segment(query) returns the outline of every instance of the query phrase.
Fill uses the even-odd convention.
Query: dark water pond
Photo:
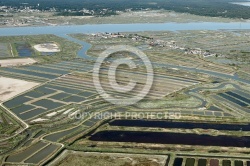
[[[199,159],[198,162],[198,166],[206,166],[207,164],[207,160],[205,159]]]
[[[174,133],[154,132],[150,132],[128,131],[101,131],[91,136],[89,139],[93,141],[115,142],[126,142],[145,143],[166,144],[171,144],[192,145],[210,146],[231,147],[250,147],[250,137],[244,136],[246,137],[224,136],[218,136],[202,135],[192,134]]]
[[[223,98],[232,102],[243,107],[249,106],[245,103],[241,102],[241,101],[234,98],[225,94],[219,94],[220,97],[224,97]]]
[[[115,120],[111,122],[109,122],[109,125],[113,126],[117,126],[136,127],[149,127],[168,128],[174,128],[193,129],[197,128],[208,129],[223,130],[240,131],[238,130],[245,131],[250,131],[250,125],[246,125],[228,124],[221,124],[203,123],[184,122],[160,121],[148,120],[147,120]]]
[[[176,166],[182,166],[183,158],[176,158],[173,165]]]
[[[15,43],[15,46],[19,56],[23,57],[27,57],[32,56],[33,52],[30,45],[26,43]]]
[[[240,95],[233,92],[226,92],[226,94],[236,98],[249,104],[250,104],[250,100]]]

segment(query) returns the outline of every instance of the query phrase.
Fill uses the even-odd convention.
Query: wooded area
[[[26,6],[31,6],[34,8],[42,10],[47,10],[51,8],[55,8],[59,15],[82,15],[83,12],[81,11],[83,8],[94,11],[94,15],[102,15],[104,16],[108,15],[112,15],[116,13],[116,11],[123,11],[127,9],[135,10],[148,9],[162,9],[171,10],[176,12],[187,13],[198,15],[216,17],[241,18],[246,19],[250,18],[250,7],[232,4],[229,2],[241,2],[245,0],[181,0],[118,0],[70,0],[72,1],[64,0],[7,0],[0,0],[0,6],[11,6],[19,8]],[[105,12],[100,12],[104,9],[108,10]]]

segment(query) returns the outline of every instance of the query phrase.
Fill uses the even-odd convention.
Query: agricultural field
[[[112,37],[112,35],[107,38],[106,39],[106,35],[84,35],[82,34],[70,35],[76,38],[82,40],[87,41],[93,45],[95,45],[87,52],[93,56],[97,56],[107,48],[115,44],[130,45],[140,48],[146,53],[150,60],[157,63],[170,64],[177,65],[185,67],[190,67],[195,68],[199,70],[205,70],[213,72],[218,72],[224,74],[229,74],[233,75],[236,71],[235,67],[230,65],[212,61],[208,60],[201,55],[197,53],[197,54],[191,51],[187,51],[193,49],[198,52],[196,49],[204,51],[204,55],[206,51],[213,54],[222,54],[226,53],[221,50],[217,52],[213,50],[209,50],[208,48],[189,45],[188,44],[193,43],[189,41],[187,36],[191,35],[191,39],[194,38],[193,41],[196,45],[196,37],[197,33],[193,34],[192,32],[188,33],[185,30],[185,33],[180,31],[179,33],[171,32],[160,32],[154,33],[150,32],[136,33],[122,33],[122,37]],[[220,34],[212,34],[214,31],[210,33],[212,37]],[[217,47],[222,48],[220,45],[216,45],[213,47]],[[245,38],[239,40],[239,42],[243,42]],[[248,46],[246,42],[245,47],[248,50]],[[205,36],[201,36],[201,40],[203,40]],[[211,43],[215,41],[211,39]],[[178,40],[180,38],[183,40]],[[225,40],[224,38],[221,42]],[[227,37],[229,38],[233,36]],[[199,33],[203,34],[202,32]]]
[[[33,80],[39,79],[49,81],[45,84],[4,103],[5,106],[7,107],[24,120],[30,120],[31,117],[35,117],[53,110],[58,109],[71,104],[78,103],[83,103],[88,100],[88,98],[96,94],[92,81],[92,75],[86,73],[91,70],[92,63],[90,63],[75,61],[65,62],[43,65],[37,65],[25,67],[13,68],[5,68],[1,71],[3,72],[16,74],[17,73],[24,75],[23,79],[26,79],[26,75],[29,77],[34,77]],[[149,98],[162,98],[171,93],[179,91],[186,88],[200,83],[206,81],[207,77],[200,77],[199,79],[195,77],[191,80],[192,75],[178,78],[181,73],[173,73],[167,77],[164,73],[159,73],[155,77],[154,84],[149,94]],[[126,82],[127,77],[133,78],[140,77],[142,83],[145,79],[142,73],[143,71],[136,73],[127,73],[126,78],[123,73],[127,71],[122,69],[117,72],[118,79],[122,82]],[[111,89],[105,79],[103,79],[103,84],[109,91]],[[101,77],[106,77],[107,74],[104,69]],[[78,71],[74,74],[67,74],[73,70]],[[140,91],[140,85],[137,90]],[[21,100],[23,104],[19,104]]]
[[[197,50],[202,50],[206,52],[211,54],[213,56],[207,56],[203,58],[204,63],[197,59],[196,62],[201,62],[199,66],[196,67],[199,69],[203,69],[225,73],[233,73],[237,70],[234,69],[239,69],[238,71],[239,75],[246,79],[248,78],[248,71],[249,55],[248,57],[249,49],[249,32],[247,31],[210,31],[204,30],[202,31],[178,31],[178,33],[170,32],[155,32],[157,33],[148,32],[140,33],[140,35],[150,37],[156,40],[168,41],[174,42],[174,45],[168,45],[172,48],[178,48],[177,51],[170,49],[172,51],[167,51],[166,48],[153,48],[152,51],[148,49],[149,53],[152,52],[155,54],[152,56],[158,55],[154,53],[157,52],[161,52],[158,50],[165,50],[166,54],[163,55],[160,53],[161,59],[166,57],[169,63],[174,63],[173,60],[180,59],[186,63],[190,57],[191,58],[197,58],[197,53],[188,51],[188,53],[186,54],[181,53],[180,49]],[[173,50],[176,53],[168,59],[167,57],[172,54]],[[182,57],[177,56],[179,53]],[[191,64],[186,65],[191,67]],[[198,54],[198,57],[202,56]],[[189,55],[191,52],[191,57]],[[182,61],[181,64],[184,65]],[[169,52],[169,54],[166,53]]]
[[[8,38],[0,36],[0,42],[5,38],[17,50],[13,52],[18,54],[18,49],[30,49],[32,58],[38,63],[21,66],[1,67],[0,72],[1,78],[11,82],[11,88],[4,86],[2,94],[12,91],[17,92],[8,98],[2,100],[2,112],[0,118],[0,139],[11,137],[5,142],[0,141],[4,148],[3,152],[10,150],[2,159],[4,165],[8,165],[21,163],[29,165],[86,165],[146,165],[153,166],[182,165],[193,166],[220,165],[225,166],[229,165],[244,166],[249,164],[250,144],[250,127],[249,123],[250,89],[248,79],[248,66],[242,63],[233,65],[229,63],[220,63],[217,58],[226,59],[231,52],[227,52],[228,48],[237,50],[236,46],[240,44],[246,53],[247,47],[246,36],[242,35],[235,39],[235,46],[229,39],[234,36],[236,32],[218,31],[182,31],[178,32],[150,32],[111,34],[72,34],[66,38],[50,35],[29,36]],[[147,54],[152,63],[154,71],[154,80],[151,88],[145,98],[133,105],[127,106],[113,104],[106,101],[97,91],[93,82],[93,67],[99,54],[114,44],[131,45],[140,49]],[[99,76],[103,89],[107,92],[107,96],[122,99],[138,94],[145,87],[146,77],[146,69],[134,54],[125,51],[112,54],[101,66]],[[137,81],[137,85],[129,92],[120,93],[113,88],[108,79],[110,64],[116,60],[123,57],[136,61],[136,68],[130,69],[125,65],[119,66],[116,71],[116,80],[119,85],[126,85],[132,79]],[[22,82],[35,84],[29,89],[21,88]],[[53,54],[46,56],[38,51],[52,53],[44,47],[54,50]],[[14,142],[12,147],[6,146],[10,143]],[[78,45],[66,39],[79,43]],[[226,45],[221,45],[224,39]],[[203,34],[209,35],[206,39]],[[38,50],[33,49],[34,45]]]
[[[120,153],[115,154],[101,153],[85,153],[79,152],[65,151],[59,158],[56,162],[52,163],[52,166],[65,166],[70,164],[74,165],[85,166],[85,165],[92,166],[111,165],[109,166],[121,166],[125,165],[129,166],[136,165],[160,166],[165,166],[166,161],[168,157],[166,156],[155,156],[139,155],[119,154]]]

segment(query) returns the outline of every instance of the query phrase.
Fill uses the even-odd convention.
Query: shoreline
[[[48,12],[46,13],[34,13],[31,17],[27,17],[26,13],[22,13],[19,15],[15,15],[11,18],[16,22],[8,22],[8,25],[0,25],[0,28],[24,27],[33,27],[56,26],[63,26],[68,25],[72,26],[79,25],[91,25],[114,24],[135,24],[142,23],[140,24],[147,23],[168,23],[173,22],[180,23],[203,22],[231,23],[240,22],[250,22],[250,19],[233,18],[215,17],[204,16],[187,13],[180,13],[172,11],[166,10],[150,10],[146,11],[121,12],[116,15],[109,16],[105,17],[91,16],[54,16],[53,13]],[[24,24],[19,21],[23,19],[30,19],[30,22]],[[2,18],[2,21],[6,20]]]
[[[103,32],[115,33],[118,32],[130,32],[153,31],[171,31],[194,30],[250,30],[250,22],[235,22],[229,23],[207,22],[198,22],[182,23],[171,22],[167,23],[147,23],[125,24],[97,24],[75,25],[58,26],[26,27],[0,28],[0,36],[12,36],[35,35],[39,35],[52,34],[56,35],[65,34],[73,34],[80,33],[87,34]]]

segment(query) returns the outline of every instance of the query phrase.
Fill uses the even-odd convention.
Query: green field
[[[1,43],[0,41],[0,58],[5,58],[13,56],[11,54],[11,52],[10,45],[7,43]]]
[[[0,52],[1,50],[0,58],[3,57],[11,57],[10,44],[11,44],[13,52],[13,56],[18,57],[19,57],[20,52],[18,51],[18,47],[23,46],[27,47],[31,52],[31,57],[35,58],[37,60],[41,63],[46,63],[57,62],[63,60],[68,60],[76,58],[78,50],[79,51],[81,47],[81,46],[77,44],[57,36],[53,35],[35,35],[33,36],[22,36],[4,37],[0,37]],[[49,42],[53,42],[58,44],[60,48],[61,52],[56,53],[51,56],[42,55],[41,53],[36,51],[33,47],[34,45],[43,43],[47,43]]]

